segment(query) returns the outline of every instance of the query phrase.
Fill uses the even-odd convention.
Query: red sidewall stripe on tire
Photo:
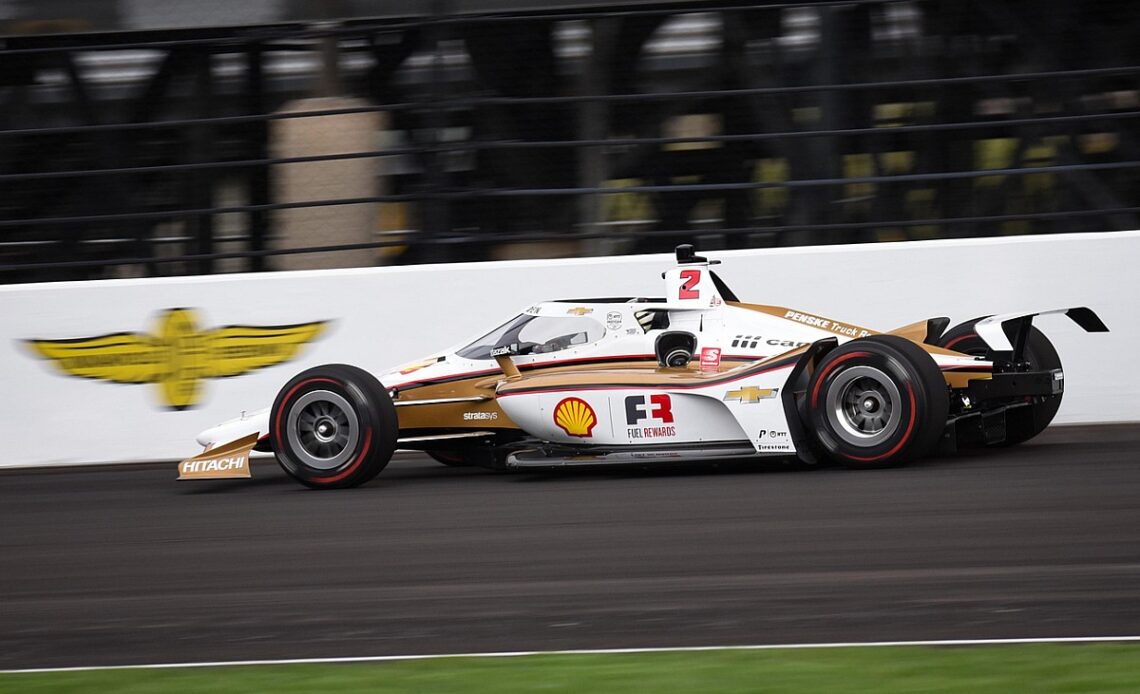
[[[980,337],[975,333],[969,333],[955,338],[942,347],[945,349],[951,349],[954,345],[967,339]]]
[[[824,370],[819,376],[812,392],[811,403],[811,407],[816,407],[820,388],[825,378],[836,366],[845,361],[852,358],[862,356],[870,356],[870,353],[864,352],[853,352],[838,358],[826,366]]]
[[[318,478],[319,483],[334,483],[343,479],[355,471],[365,459],[369,451],[372,437],[372,432],[371,427],[366,431],[365,437],[365,441],[360,453],[350,466],[335,476],[330,478]]]
[[[297,391],[304,386],[313,383],[330,383],[344,388],[344,383],[328,378],[309,378],[295,385],[285,396],[282,401],[283,407],[277,412],[274,423],[275,434],[280,442],[284,440],[282,433],[283,415],[286,406]],[[324,484],[340,481],[352,473],[364,460],[370,447],[372,431],[370,426],[366,432],[365,443],[360,453],[354,461],[344,470],[332,477],[315,477],[313,481]]]
[[[318,382],[329,383],[343,387],[343,384],[331,379],[325,378],[311,378],[303,381],[294,386],[285,396],[282,400],[282,409],[277,412],[274,422],[274,430],[279,441],[284,441],[282,433],[283,415],[285,408],[293,396],[299,389],[308,384]]]
[[[910,419],[902,439],[893,447],[888,451],[879,455],[870,457],[860,457],[843,454],[846,458],[859,462],[864,462],[868,463],[882,460],[891,456],[898,452],[908,441],[913,431],[916,418],[916,405],[914,393],[909,383],[906,386],[910,402]]]

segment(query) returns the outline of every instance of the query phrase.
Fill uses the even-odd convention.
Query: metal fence
[[[1140,152],[1137,137],[1140,9],[1132,4],[1103,2],[876,2],[682,3],[460,14],[448,3],[432,2],[420,13],[220,28],[6,36],[0,48],[0,280],[6,282],[657,251],[691,240],[706,249],[1139,228]]]

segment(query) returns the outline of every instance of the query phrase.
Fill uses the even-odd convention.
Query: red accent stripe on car
[[[689,390],[730,383],[760,374],[781,369],[793,367],[801,355],[797,355],[789,360],[782,360],[778,364],[766,365],[762,368],[751,369],[744,373],[725,378],[715,378],[692,384],[644,384],[640,383],[612,384],[578,384],[570,386],[557,386],[513,389],[509,392],[496,394],[496,398],[502,398],[517,395],[531,394],[541,392],[568,392],[588,390],[652,390],[656,389],[675,390]]]
[[[592,363],[615,363],[619,362],[657,360],[654,354],[641,354],[639,355],[619,355],[539,362],[528,364],[516,364],[520,371],[524,371],[541,368],[587,364]],[[414,380],[395,385],[384,385],[390,389],[406,389],[449,382],[482,376],[489,376],[503,372],[500,368],[490,369],[459,373],[432,379]]]

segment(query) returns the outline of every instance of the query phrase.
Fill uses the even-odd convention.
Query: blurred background
[[[1130,229],[1140,228],[1140,83],[1140,3],[1117,1],[941,0],[818,2],[545,2],[517,0],[0,0],[0,283],[656,252],[687,240],[704,250]]]

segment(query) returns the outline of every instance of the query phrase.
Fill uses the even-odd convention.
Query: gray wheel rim
[[[833,430],[844,442],[862,448],[874,447],[890,439],[900,424],[902,412],[900,391],[893,381],[883,370],[868,366],[853,366],[838,373],[828,388],[826,399],[826,414]]]
[[[355,451],[361,428],[356,411],[343,396],[329,390],[315,390],[304,394],[291,405],[288,412],[286,438],[291,452],[307,467],[322,470],[331,470],[339,467],[348,461]]]

